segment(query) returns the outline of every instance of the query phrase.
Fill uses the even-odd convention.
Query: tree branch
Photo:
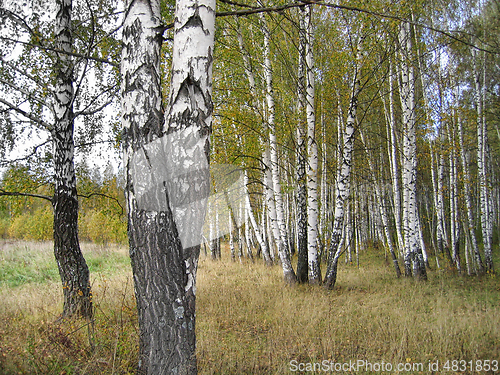
[[[499,54],[500,52],[497,52],[480,47],[457,36],[453,35],[453,33],[464,33],[457,31],[449,31],[443,30],[394,15],[385,13],[378,12],[358,7],[330,3],[328,2],[312,0],[303,0],[279,6],[269,7],[262,7],[258,8],[235,3],[228,0],[219,0],[225,3],[240,6],[246,6],[248,9],[237,10],[233,11],[219,12],[215,15],[218,17],[235,16],[245,16],[259,13],[270,12],[281,12],[288,9],[300,7],[306,5],[317,5],[335,9],[344,10],[367,14],[378,18],[391,19],[409,23],[414,26],[426,29],[443,35],[455,41],[469,46],[481,51],[494,54]],[[173,23],[166,26],[166,29],[173,27]]]
[[[11,103],[7,101],[2,98],[0,98],[0,103],[6,105],[9,109],[14,111],[20,114],[30,120],[47,129],[49,130],[53,127],[51,125],[36,117],[19,108]]]
[[[120,67],[119,63],[112,62],[108,60],[96,57],[88,56],[79,53],[59,50],[58,49],[28,42],[21,41],[10,38],[4,37],[0,37],[0,39],[11,42],[16,43],[22,44],[28,46],[60,54],[64,54],[83,59],[96,61],[101,63],[108,64],[116,68]],[[172,26],[173,28],[173,23]]]
[[[124,213],[124,209],[117,198],[101,193],[94,192],[86,195],[82,194],[78,194],[78,197],[80,197],[88,199],[94,196],[99,196],[107,198],[112,200],[116,202],[116,204],[120,207],[121,211],[121,214],[119,215],[123,215]]]
[[[53,140],[49,138],[49,139],[40,144],[37,145],[33,147],[33,149],[31,153],[23,157],[11,160],[1,161],[0,162],[0,167],[3,167],[17,162],[26,160],[35,155],[36,155],[38,148],[42,147],[43,146],[52,141]]]
[[[29,193],[13,192],[9,192],[2,189],[0,189],[0,196],[16,196],[29,197],[38,198],[42,199],[47,200],[52,203],[53,202],[53,198],[49,196],[37,194]]]

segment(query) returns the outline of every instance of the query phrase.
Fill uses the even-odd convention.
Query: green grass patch
[[[48,282],[56,282],[60,280],[57,265],[53,253],[53,242],[45,242],[3,241],[0,245],[0,287],[6,286],[14,288],[23,285],[32,283],[37,284],[42,284]],[[92,244],[84,243],[81,247],[91,274],[91,279],[97,275],[111,275],[118,272],[125,272],[130,269],[130,262],[127,250],[123,247],[112,245],[104,246]]]

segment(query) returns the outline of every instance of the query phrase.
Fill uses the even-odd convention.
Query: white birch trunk
[[[201,240],[201,226],[193,224],[205,218],[205,199],[209,192],[209,139],[212,115],[212,69],[215,22],[215,0],[202,1],[180,0],[176,4],[169,105],[164,118],[161,101],[160,54],[163,31],[159,1],[153,0],[126,1],[123,31],[122,72],[122,120],[124,128],[124,149],[127,178],[126,192],[128,213],[130,250],[138,312],[140,342],[138,374],[196,374],[195,311],[196,273]],[[181,202],[189,202],[185,207]]]
[[[413,69],[411,65],[412,46],[409,23],[403,22],[400,29],[399,37],[401,48],[401,64],[400,68],[401,80],[400,94],[402,107],[404,132],[403,137],[403,158],[402,162],[403,170],[403,223],[405,247],[405,275],[427,279],[425,266],[420,245],[420,239],[417,202],[416,197],[417,158],[416,151],[415,90],[415,83]]]
[[[353,78],[349,108],[343,136],[343,143],[341,163],[338,172],[335,202],[334,220],[330,246],[328,254],[328,261],[327,268],[324,280],[324,286],[329,289],[333,288],[335,284],[337,276],[338,259],[343,252],[341,246],[342,230],[344,222],[347,198],[349,196],[351,187],[350,182],[351,170],[353,161],[352,158],[354,142],[355,125],[360,87],[359,75],[360,73],[360,65],[362,54],[362,37],[357,44],[358,49],[356,60],[356,66]]]
[[[398,262],[397,256],[394,247],[391,234],[389,228],[389,221],[382,194],[379,182],[375,181],[374,185],[376,200],[376,204],[378,207],[384,233],[385,242],[390,253],[392,259],[396,274],[398,278],[401,276],[401,271]],[[359,133],[367,155],[367,159],[369,168],[371,175],[375,177],[376,173],[372,160],[371,156],[368,151],[368,150],[364,136],[364,134],[360,129]]]
[[[387,123],[388,141],[389,145],[388,150],[389,162],[391,173],[393,196],[393,212],[395,223],[398,247],[400,254],[403,255],[404,244],[402,232],[401,217],[401,195],[399,179],[399,170],[398,166],[396,133],[395,131],[396,123],[394,105],[394,99],[393,95],[394,89],[394,79],[393,64],[390,62],[389,81],[389,113]]]
[[[297,208],[296,221],[297,241],[296,239],[298,256],[297,263],[297,279],[299,283],[304,283],[308,282],[308,254],[307,231],[307,186],[306,169],[307,147],[307,136],[304,122],[304,118],[306,82],[305,55],[307,33],[305,23],[307,10],[305,6],[299,8],[299,45],[298,78],[298,88],[297,113],[298,117],[297,132],[297,168],[296,166],[297,181],[296,204]]]
[[[274,222],[273,228],[274,236],[278,243],[278,252],[281,260],[286,284],[296,282],[296,276],[291,264],[290,257],[290,252],[287,245],[286,227],[284,217],[283,203],[278,160],[278,155],[275,122],[275,112],[274,97],[272,81],[272,68],[270,58],[270,34],[264,15],[261,23],[264,35],[264,73],[266,84],[266,94],[267,112],[266,117],[269,134],[269,156],[267,164],[271,171],[271,176],[272,184],[268,188],[268,192],[272,185],[271,193],[274,195],[274,211],[272,221]],[[267,203],[271,203],[269,199]],[[274,228],[277,227],[278,231]]]
[[[74,163],[74,114],[73,107],[75,96],[73,85],[74,63],[69,53],[73,51],[72,30],[72,0],[56,0],[57,10],[54,28],[54,33],[56,48],[64,53],[57,54],[54,72],[56,79],[54,90],[54,126],[52,130],[54,165],[54,194],[52,200],[54,218],[53,222],[54,252],[63,288],[64,302],[62,316],[67,317],[77,315],[89,319],[93,316],[89,270],[80,248],[78,234],[78,201]]]
[[[315,127],[316,123],[314,102],[315,98],[314,77],[314,68],[312,44],[312,6],[309,6],[306,12],[305,27],[306,25],[306,41],[305,48],[306,88],[305,95],[307,127],[307,149],[308,153],[307,174],[307,210],[308,230],[307,236],[308,246],[308,279],[310,284],[319,284],[321,281],[321,275],[318,258],[318,246],[317,248],[318,237],[318,153],[315,135]]]
[[[245,196],[245,200],[246,210],[248,214],[249,218],[251,224],[262,252],[263,257],[266,265],[272,265],[272,261],[267,244],[263,235],[265,231],[263,229],[262,232],[257,224],[253,210],[251,204],[248,189],[248,175],[245,169],[244,176]]]
[[[491,239],[492,236],[489,203],[489,183],[487,177],[487,129],[484,111],[484,103],[485,81],[481,82],[481,76],[479,72],[478,63],[479,57],[474,50],[473,55],[474,65],[475,94],[477,115],[477,128],[478,148],[477,155],[479,188],[480,194],[480,213],[483,238],[483,245],[486,271],[491,272],[494,270],[493,265]],[[484,75],[485,65],[483,56],[481,67]]]
[[[449,165],[450,196],[449,198],[450,202],[450,233],[452,256],[453,260],[458,272],[462,273],[462,268],[459,250],[459,230],[458,209],[459,211],[457,192],[457,165],[455,137],[453,129],[453,124],[450,124],[448,128],[448,139],[450,144]]]
[[[228,219],[229,239],[229,245],[230,251],[231,261],[235,262],[235,250],[233,236],[233,219],[232,215],[231,210],[228,210]]]
[[[280,236],[286,252],[290,253],[287,245],[286,226],[284,217],[284,213],[280,173],[278,159],[278,146],[276,132],[274,95],[272,77],[272,69],[270,57],[270,33],[265,22],[263,22],[264,38],[264,73],[266,84],[266,94],[267,114],[266,119],[269,132],[269,146],[270,166],[272,178],[272,186],[275,198],[276,213]]]
[[[268,223],[270,227],[270,230],[277,246],[278,255],[282,266],[285,283],[296,283],[296,276],[292,266],[289,253],[286,251],[285,244],[282,240],[279,228],[276,210],[275,197],[273,190],[273,181],[272,174],[269,167],[270,163],[270,152],[268,147],[264,153],[263,160],[264,158],[265,169],[264,173],[265,177],[265,184],[264,186],[266,198],[268,217]]]
[[[470,189],[470,178],[468,153],[466,153],[463,136],[463,127],[461,119],[458,119],[459,133],[459,137],[460,155],[462,167],[463,180],[464,198],[467,214],[467,219],[465,227],[466,229],[466,235],[470,244],[471,249],[477,268],[477,274],[482,275],[485,271],[478,245],[475,232],[471,193]]]

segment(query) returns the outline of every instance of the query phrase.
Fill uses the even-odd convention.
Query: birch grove
[[[392,274],[425,281],[445,269],[449,275],[494,273],[498,257],[500,225],[500,105],[500,57],[497,30],[487,26],[498,22],[499,5],[491,0],[467,7],[462,24],[433,5],[373,3],[369,8],[310,1],[286,3],[262,2],[250,6],[234,1],[221,1],[218,14],[214,0],[177,0],[173,16],[169,5],[158,0],[125,0],[123,10],[108,12],[124,19],[109,29],[95,30],[99,16],[89,15],[91,21],[74,20],[73,0],[56,0],[54,15],[39,13],[51,21],[50,31],[0,5],[0,50],[9,52],[0,57],[0,141],[1,167],[24,167],[54,174],[31,191],[9,192],[3,179],[0,188],[0,197],[37,197],[43,187],[52,195],[41,196],[53,205],[54,251],[63,285],[63,317],[82,315],[91,326],[93,310],[89,271],[79,247],[76,157],[101,131],[89,113],[119,99],[121,125],[103,119],[115,137],[108,141],[122,147],[129,245],[139,326],[138,374],[196,374],[196,275],[201,244],[209,244],[212,261],[237,258],[242,265],[263,261],[268,267],[281,267],[284,284],[308,283],[334,289],[340,270],[373,261]],[[225,164],[238,173],[237,184],[241,196],[233,202],[225,195],[213,167]],[[9,151],[43,128],[49,132],[42,145],[32,146],[32,155],[7,158]],[[122,38],[121,56],[113,60],[105,50],[120,50],[112,42],[96,45],[115,36]],[[91,61],[109,65],[109,71],[86,69]],[[47,57],[39,62],[29,50],[43,50]],[[120,81],[119,98],[111,87]],[[104,90],[92,95],[94,84]],[[450,23],[461,32],[449,32]],[[80,38],[88,33],[88,46]],[[3,204],[3,212],[14,217]]]

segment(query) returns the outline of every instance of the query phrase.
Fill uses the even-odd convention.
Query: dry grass
[[[340,272],[337,287],[334,291],[326,291],[321,288],[305,286],[291,288],[283,286],[279,268],[270,270],[260,265],[245,264],[205,263],[200,270],[198,337],[200,368],[202,374],[281,374],[290,372],[290,361],[306,362],[321,362],[325,360],[343,363],[351,361],[364,360],[374,363],[424,363],[427,369],[429,361],[493,359],[500,360],[500,312],[499,303],[500,287],[496,276],[478,280],[446,274],[432,274],[428,283],[394,279],[388,266],[347,267]]]
[[[448,272],[431,272],[428,283],[394,279],[391,268],[376,255],[367,253],[360,268],[342,265],[336,289],[328,292],[322,288],[305,286],[284,287],[280,267],[269,268],[259,263],[231,263],[227,257],[220,263],[201,257],[198,276],[197,326],[199,374],[290,374],[290,361],[307,362],[335,361],[340,363],[364,359],[373,363],[424,363],[451,360],[500,360],[500,284],[497,276],[492,275],[478,279],[458,276]],[[92,275],[96,313],[93,333],[85,321],[55,322],[62,304],[58,282],[29,283],[15,287],[4,285],[0,288],[0,374],[126,374],[134,371],[137,357],[137,327],[130,269],[119,268],[119,272],[105,267]],[[90,249],[103,262],[112,255],[127,258],[125,249]]]

